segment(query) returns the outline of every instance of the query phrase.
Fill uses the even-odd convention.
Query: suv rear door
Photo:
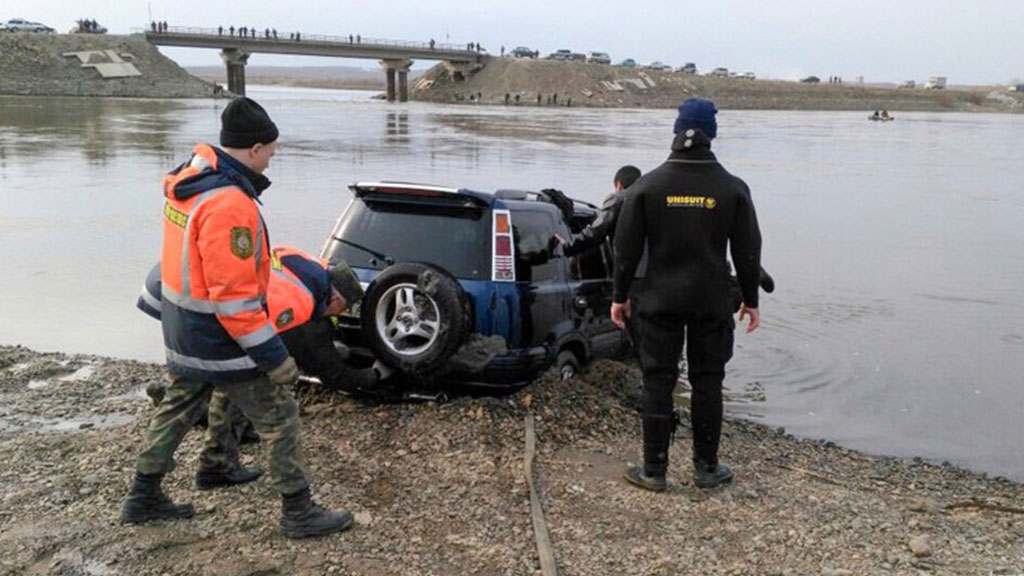
[[[515,344],[509,345],[525,348],[551,343],[566,331],[570,304],[568,287],[566,283],[566,266],[564,258],[552,257],[549,249],[551,240],[556,232],[563,235],[568,233],[564,225],[550,211],[519,208],[512,210],[511,218],[515,251],[516,284],[520,300],[519,328]]]

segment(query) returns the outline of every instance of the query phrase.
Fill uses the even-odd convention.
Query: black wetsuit
[[[665,475],[668,448],[674,427],[672,394],[679,376],[679,360],[685,342],[691,400],[695,462],[716,465],[722,415],[722,386],[725,365],[732,355],[734,325],[729,284],[730,270],[726,259],[727,247],[731,252],[744,302],[749,307],[757,307],[761,238],[748,186],[721,166],[710,149],[710,141],[698,130],[690,138],[683,132],[675,138],[669,160],[633,184],[623,204],[616,231],[614,301],[622,304],[628,297],[633,311],[630,327],[644,375],[643,407],[645,471],[650,475]],[[633,278],[646,243],[649,253],[645,277]]]
[[[305,373],[315,375],[327,389],[341,391],[354,395],[372,394],[379,383],[379,376],[374,369],[360,369],[350,366],[339,353],[334,344],[335,329],[330,319],[325,317],[320,317],[280,333],[285,346],[301,370]]]

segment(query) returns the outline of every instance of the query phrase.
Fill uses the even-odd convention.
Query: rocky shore
[[[207,98],[222,95],[220,87],[192,76],[139,35],[39,34],[7,33],[0,35],[0,95],[168,98]],[[117,60],[132,66],[140,75],[105,79],[97,69],[82,64],[118,64]],[[88,63],[68,53],[89,53]]]
[[[1024,95],[1009,91],[1004,87],[956,87],[944,90],[899,89],[894,86],[808,84],[790,81],[756,80],[685,75],[681,72],[623,68],[593,63],[504,58],[488,58],[483,67],[473,72],[453,74],[443,64],[434,67],[413,83],[412,99],[441,103],[483,104],[503,104],[508,93],[510,105],[516,105],[516,95],[521,106],[568,106],[585,107],[649,108],[675,108],[685,97],[698,96],[712,99],[723,109],[835,110],[946,111],[977,112],[1024,112]],[[548,101],[557,93],[557,102]]]
[[[0,534],[0,575],[229,575],[284,574],[539,575],[523,462],[525,415],[536,418],[539,451],[536,476],[559,569],[564,575],[713,574],[800,575],[881,574],[1006,575],[1024,573],[1024,489],[1020,484],[917,461],[873,457],[739,420],[726,421],[723,457],[736,471],[735,485],[712,491],[697,490],[689,480],[690,441],[683,428],[671,450],[670,490],[661,496],[638,491],[620,482],[621,469],[640,453],[635,369],[604,361],[589,367],[577,381],[565,383],[548,374],[532,386],[506,398],[462,398],[449,402],[370,406],[303,388],[304,445],[315,477],[314,493],[324,505],[352,508],[358,522],[351,532],[320,540],[292,542],[275,532],[279,501],[264,480],[236,489],[197,493],[192,486],[201,434],[191,433],[179,450],[178,468],[164,483],[174,499],[194,502],[199,512],[195,519],[135,527],[119,525],[116,516],[151,407],[142,389],[163,375],[160,366],[98,357],[39,353],[20,347],[0,347]],[[265,461],[257,446],[244,447],[244,461],[258,466]]]

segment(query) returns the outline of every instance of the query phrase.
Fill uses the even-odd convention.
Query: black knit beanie
[[[262,106],[253,100],[245,97],[241,97],[233,100],[227,105],[222,114],[222,124],[220,136],[220,144],[225,147],[232,148],[249,148],[258,143],[267,144],[275,142],[279,134],[277,127]]]

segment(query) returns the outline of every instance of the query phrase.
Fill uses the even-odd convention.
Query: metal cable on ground
[[[535,486],[533,465],[536,448],[536,438],[533,415],[528,413],[525,418],[525,460],[524,465],[526,477],[530,493],[531,516],[543,576],[557,576],[557,568],[554,553],[539,497]]]

